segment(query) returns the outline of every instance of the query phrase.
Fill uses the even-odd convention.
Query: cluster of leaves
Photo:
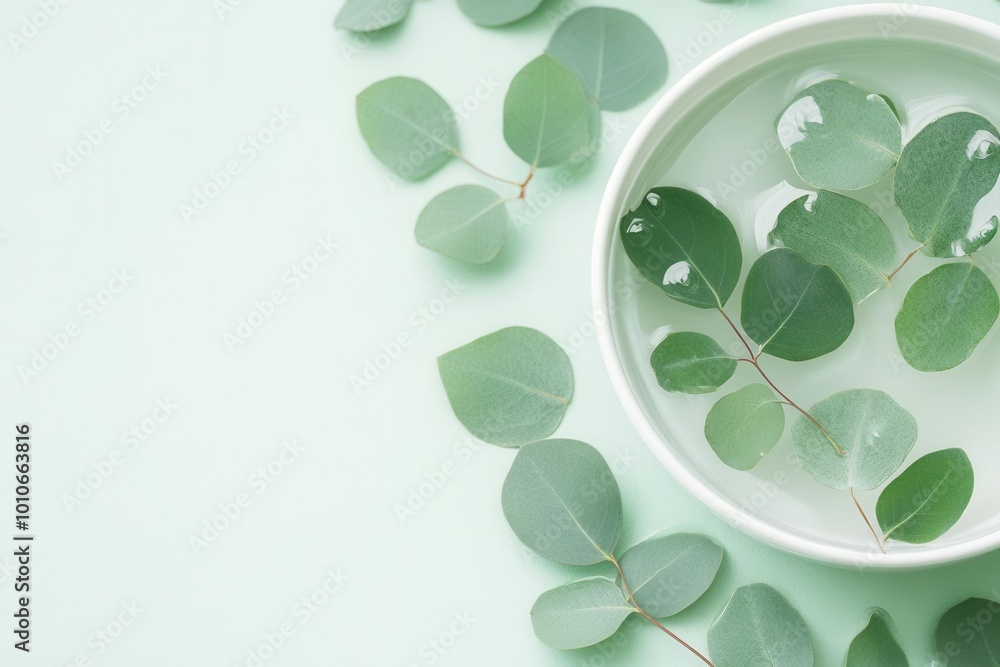
[[[375,156],[397,176],[414,182],[429,177],[455,157],[482,175],[516,189],[508,198],[487,187],[474,184],[455,186],[432,199],[418,217],[415,233],[418,244],[449,257],[481,265],[496,258],[504,245],[509,221],[508,204],[526,197],[527,189],[537,170],[585,161],[596,151],[601,133],[600,111],[623,111],[645,100],[666,81],[668,65],[665,49],[653,31],[634,14],[613,8],[591,7],[575,12],[558,26],[544,54],[528,63],[512,80],[504,100],[503,135],[508,147],[528,165],[528,174],[522,181],[497,177],[476,166],[461,153],[457,117],[445,100],[427,84],[413,78],[395,77],[375,83],[357,96],[357,117],[362,136]],[[480,25],[495,26],[516,20],[537,9],[538,1],[497,3],[492,0],[460,0],[460,7]],[[340,14],[350,14],[360,7],[370,12],[371,0],[349,1]],[[337,18],[339,25],[349,28],[358,24]],[[390,0],[408,10],[409,4]]]
[[[968,112],[949,114],[924,127],[904,148],[901,123],[892,100],[835,78],[815,84],[797,94],[775,122],[777,134],[799,176],[817,190],[790,203],[779,214],[769,237],[772,248],[757,258],[747,273],[741,301],[742,332],[724,310],[740,279],[743,261],[740,241],[731,220],[703,196],[681,188],[657,187],[620,221],[624,250],[641,274],[671,298],[694,307],[719,311],[745,346],[746,356],[735,357],[710,337],[696,332],[672,332],[652,351],[651,364],[659,385],[668,391],[701,394],[716,391],[734,375],[741,361],[755,369],[762,380],[721,398],[707,414],[705,437],[724,464],[749,471],[778,443],[785,430],[785,406],[802,413],[790,432],[801,466],[823,485],[851,492],[878,489],[899,469],[917,441],[917,425],[913,416],[882,391],[855,388],[831,396],[806,410],[794,402],[769,379],[760,362],[764,354],[799,363],[834,352],[848,339],[855,325],[855,307],[889,282],[918,251],[937,258],[965,257],[993,239],[999,222],[995,209],[982,205],[1000,178],[1000,140],[991,122]],[[920,371],[944,371],[967,359],[1000,315],[1000,298],[988,277],[969,258],[944,264],[916,281],[906,296],[894,324],[902,357]],[[938,538],[958,521],[970,501],[974,483],[971,463],[962,449],[946,449],[922,457],[884,488],[875,507],[881,538],[854,499],[881,548],[888,539],[921,544]],[[874,209],[842,193],[871,186],[893,173],[895,201],[917,246],[898,266],[892,233]]]

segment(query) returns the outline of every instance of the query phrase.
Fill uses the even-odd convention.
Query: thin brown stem
[[[658,621],[647,613],[636,601],[622,569],[617,559],[612,555],[607,555],[608,560],[614,565],[618,572],[628,597],[630,603],[640,615],[680,644],[700,659],[710,667],[714,667],[713,663],[705,656],[674,633],[664,626]]]
[[[470,161],[461,153],[456,150],[453,153],[458,159],[474,170],[487,177],[497,181],[517,187],[522,188],[522,194],[525,184],[500,177],[486,171]]]
[[[528,175],[523,183],[519,184],[520,190],[519,199],[526,199],[526,194],[527,188],[533,178],[535,174],[535,166],[532,166],[529,171]]]
[[[923,247],[923,244],[915,249],[907,255],[899,266],[891,273],[886,277],[886,281],[890,282],[896,274],[906,266],[909,262]]]
[[[752,361],[756,359],[756,355],[750,346],[748,342],[739,329],[721,306],[717,308],[735,333],[749,353]]]
[[[853,487],[850,488],[850,493],[856,507],[861,515],[876,541],[882,554],[886,553],[883,544],[881,540],[860,504],[855,495]]]

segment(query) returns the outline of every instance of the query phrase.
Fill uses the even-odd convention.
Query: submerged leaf
[[[708,589],[714,581],[722,562],[724,551],[720,545],[704,535],[682,533],[653,538],[630,548],[620,557],[620,564],[635,601],[642,609],[655,618],[664,618],[678,613],[697,601]]]
[[[719,458],[729,466],[739,470],[748,470],[754,467],[778,442],[784,430],[785,420],[782,402],[775,395],[769,387],[761,384],[752,384],[719,400],[708,414],[705,425],[706,438]]]
[[[670,333],[654,350],[651,357],[651,364],[660,386],[667,391],[700,394],[713,392],[732,377],[737,367],[737,360],[726,352],[711,338],[703,334],[691,332]]]
[[[504,245],[509,217],[504,200],[490,189],[476,185],[465,185],[450,189],[434,198],[423,210],[418,219],[415,232],[417,242],[424,247],[450,257],[478,264],[489,262],[497,256]]]
[[[961,517],[970,501],[974,486],[974,475],[970,461],[963,450],[955,448],[929,453],[915,462],[885,488],[877,501],[876,510],[877,519],[886,540],[891,539],[914,544],[922,544],[935,540],[949,530]]]
[[[625,598],[623,592],[611,579],[596,577],[577,581],[543,593],[537,600],[531,610],[531,617],[536,636],[547,646],[558,649],[579,649],[596,644],[610,637],[616,632],[627,617],[636,611]]]
[[[809,630],[799,613],[773,588],[764,584],[753,584],[737,589],[720,616],[708,630],[708,643],[710,656],[716,667],[814,667],[814,654]]]

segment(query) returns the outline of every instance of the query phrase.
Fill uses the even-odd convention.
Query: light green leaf
[[[886,286],[895,264],[895,247],[891,232],[875,211],[859,201],[828,191],[821,191],[815,194],[804,196],[792,202],[779,214],[776,225],[770,236],[771,242],[794,249],[810,262],[827,265],[834,269],[846,284],[855,303],[859,303],[879,289]]]
[[[541,0],[458,0],[459,7],[464,14],[477,25],[485,27],[498,27],[515,22],[528,16],[537,10],[543,1]]]
[[[358,94],[356,105],[357,117],[362,136],[375,156],[389,169],[403,178],[415,181],[424,178],[437,171],[457,153],[459,140],[454,113],[440,95],[424,83],[413,78],[393,77],[376,83]]]
[[[950,257],[971,254],[989,242],[996,234],[1000,212],[994,203],[983,207],[980,202],[996,187],[1000,171],[1000,140],[994,124],[975,114],[963,112],[944,116],[923,129],[904,149],[895,176],[895,201],[906,219],[911,237],[923,244],[922,252],[933,257]]]
[[[778,443],[784,430],[785,420],[782,403],[766,385],[752,384],[719,400],[710,411],[706,419],[705,434],[707,440],[721,460],[729,466],[739,470],[750,470]]]
[[[837,349],[849,337],[854,325],[853,299],[842,279],[829,266],[814,264],[792,249],[780,248],[765,252],[750,269],[743,292],[741,317],[744,330],[760,347],[760,351],[791,361],[805,361],[822,356]]]
[[[636,209],[623,216],[620,223],[620,235],[628,257],[643,276],[675,300],[701,308],[722,308],[730,297],[739,279],[742,265],[742,256],[739,238],[730,220],[704,197],[691,191],[673,187],[658,187],[650,190]]]
[[[670,333],[654,350],[651,357],[651,364],[660,386],[667,391],[694,394],[701,394],[713,392],[732,377],[737,367],[737,360],[727,353],[711,338],[703,334],[691,332]]]
[[[806,88],[797,95],[775,122],[779,140],[789,155],[798,174],[807,182],[819,188],[834,190],[859,190],[878,182],[895,166],[902,148],[902,135],[900,123],[892,109],[883,97],[840,80],[827,80]]]
[[[994,324],[1000,312],[1000,299],[994,286],[984,272],[970,262],[944,264],[916,281],[908,292],[895,321],[896,338],[903,358],[915,369],[928,372],[947,370],[959,365],[969,357]]]
[[[993,600],[977,598],[969,598],[954,607],[944,614],[938,625],[935,636],[935,641],[938,657],[944,660],[945,667],[1000,667],[1000,625],[997,621],[998,603]],[[983,622],[988,618],[990,622]]]
[[[630,548],[619,559],[625,578],[638,605],[654,618],[664,618],[679,613],[699,599],[713,583],[720,568],[724,553],[723,547],[703,535],[682,533],[653,538]]]
[[[650,27],[634,14],[617,9],[601,7],[589,7],[572,14],[557,29],[551,39],[546,52],[564,64],[579,77],[589,97],[599,104],[600,108],[613,111],[624,111],[645,100],[664,84],[667,78],[668,60],[664,47]]]
[[[559,165],[579,156],[586,156],[591,139],[593,106],[586,96],[579,80],[567,67],[548,55],[542,55],[529,63],[515,76],[505,97],[503,129],[505,140],[514,153],[534,167],[544,168]]]
[[[569,565],[589,565],[608,560],[620,536],[622,525],[622,506],[619,488],[612,472],[601,454],[591,446],[580,441],[555,439],[531,443],[521,448],[503,485],[502,505],[505,516],[513,531],[524,544],[546,559]]]
[[[626,600],[622,591],[614,581],[600,576],[577,581],[543,593],[537,600],[531,610],[531,617],[536,636],[547,646],[557,649],[576,649],[594,645],[614,635],[626,618],[636,610]]]
[[[915,444],[917,436],[917,424],[915,418],[884,392],[868,389],[854,389],[838,393],[814,405],[809,412],[844,451],[843,455],[839,454],[822,431],[811,421],[802,416],[793,426],[792,433],[796,454],[804,469],[822,484],[839,490],[867,490],[877,488],[898,469]]]
[[[535,330],[522,327],[510,327],[485,336],[438,358],[438,368],[451,405],[457,417],[473,435],[485,441],[502,446],[517,446],[549,436],[562,420],[573,393],[573,374],[568,355],[550,338]]]
[[[888,616],[883,610],[876,610],[871,613],[867,627],[855,637],[850,646],[847,659],[847,667],[910,667],[905,654],[895,638],[887,622]]]
[[[509,217],[504,200],[490,189],[476,185],[465,185],[450,189],[434,198],[423,210],[418,219],[415,232],[417,242],[424,247],[447,256],[473,263],[482,264],[490,261],[496,257],[504,245]]]
[[[336,28],[349,30],[357,32],[373,32],[401,22],[408,15],[414,0],[346,0],[336,17],[334,24]]]
[[[716,667],[814,667],[814,656],[810,633],[803,619],[784,597],[773,588],[764,584],[753,584],[737,589],[720,616],[708,630],[708,643],[710,656]]]
[[[930,453],[916,461],[884,489],[876,503],[876,515],[885,538],[915,544],[922,544],[935,540],[946,532],[958,521],[968,505],[974,488],[974,475],[971,463],[963,450],[955,448]]]

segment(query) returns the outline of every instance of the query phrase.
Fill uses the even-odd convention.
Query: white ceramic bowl
[[[678,157],[698,131],[758,79],[782,69],[862,50],[871,63],[907,60],[905,53],[938,49],[949,55],[937,77],[952,78],[961,96],[984,70],[1000,77],[1000,26],[950,11],[908,3],[843,7],[804,15],[769,26],[719,51],[673,86],[653,108],[628,143],[614,171],[599,211],[593,259],[593,295],[596,313],[606,313],[599,328],[600,345],[613,385],[629,416],[655,455],[685,488],[715,512],[743,530],[779,548],[813,559],[844,566],[902,569],[952,562],[1000,547],[1000,521],[993,509],[1000,504],[1000,488],[987,480],[1000,463],[989,422],[973,423],[960,442],[944,442],[952,435],[946,416],[917,414],[922,436],[905,466],[925,452],[952,446],[965,446],[980,477],[967,515],[947,535],[928,545],[892,544],[887,555],[880,554],[845,493],[823,488],[795,466],[787,433],[794,416],[789,414],[785,438],[754,472],[744,473],[727,469],[714,455],[701,432],[706,412],[720,395],[694,399],[665,393],[657,387],[648,363],[650,351],[667,327],[702,322],[640,279],[621,248],[617,222],[654,185],[675,185],[666,176],[678,173]],[[866,385],[885,389],[905,406],[922,400],[919,392],[938,391],[945,397],[975,383],[968,409],[995,414],[993,388],[1000,382],[1000,372],[970,380],[965,375],[1000,366],[1000,343],[991,332],[991,351],[981,352],[965,371],[941,375],[939,386],[907,369],[882,369],[882,357],[892,358],[891,318],[882,333],[855,333],[847,346],[816,368],[817,386],[792,388],[807,405],[839,389]],[[722,206],[744,236],[744,274],[755,256],[754,228],[750,210]],[[892,313],[905,289],[893,291],[871,309]],[[795,378],[786,361],[768,359],[768,368]],[[853,368],[857,379],[846,387],[842,368]],[[876,493],[864,497],[873,522]],[[1000,105],[992,107],[992,120],[999,122]],[[788,161],[781,151],[770,159]],[[920,116],[919,103],[907,111]],[[731,302],[738,309],[739,287]],[[872,348],[878,348],[877,356],[866,358]],[[748,139],[746,150],[758,147]],[[990,117],[991,109],[976,109]],[[774,101],[778,110],[786,99]]]

